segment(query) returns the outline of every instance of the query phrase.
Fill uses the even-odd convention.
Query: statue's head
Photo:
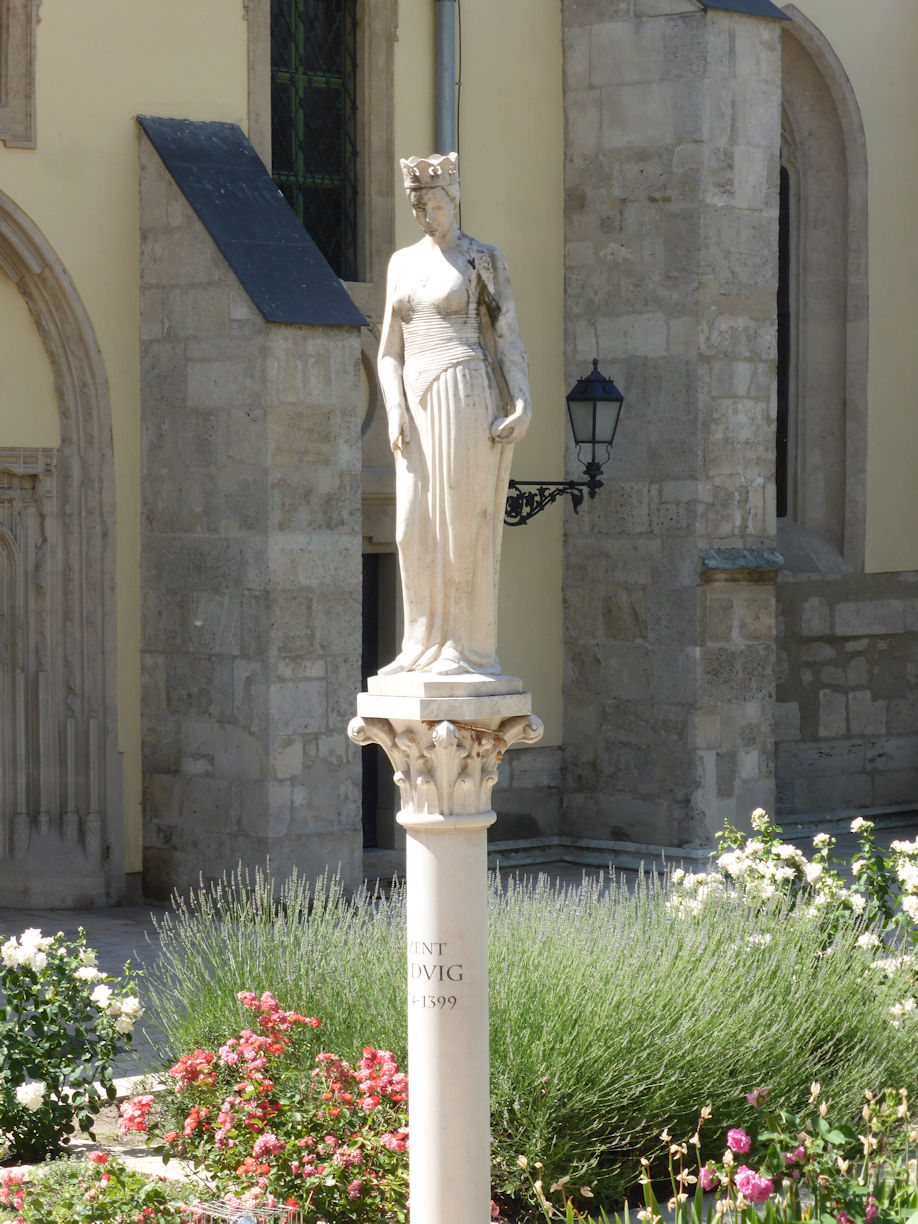
[[[405,189],[416,219],[423,230],[434,239],[444,236],[455,224],[460,196],[459,187],[458,157],[455,152],[445,155],[433,155],[428,158],[411,157],[400,161]]]
[[[454,187],[458,190],[459,183],[458,154],[453,152],[445,155],[432,155],[428,158],[414,157],[400,160],[405,190],[409,192],[416,189],[436,187]]]

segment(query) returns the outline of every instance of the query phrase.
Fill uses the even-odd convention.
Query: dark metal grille
[[[357,142],[356,137],[356,0],[271,0],[272,172],[275,181],[338,276],[345,280],[356,279]]]

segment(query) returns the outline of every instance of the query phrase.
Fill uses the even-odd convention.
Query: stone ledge
[[[705,866],[711,859],[713,849],[694,847],[679,847],[629,842],[563,838],[559,836],[488,842],[488,868],[492,870],[563,863],[579,866],[663,872],[671,865],[695,869]],[[404,851],[374,848],[364,849],[364,875],[368,882],[404,878]]]
[[[493,675],[473,673],[453,675],[442,675],[420,671],[389,673],[368,677],[367,692],[375,696],[387,696],[425,698],[462,698],[523,693],[523,686],[521,678],[501,674]]]
[[[777,551],[768,549],[714,548],[699,550],[700,570],[700,583],[705,584],[717,582],[775,583],[778,573],[784,564],[783,557]]]
[[[363,692],[357,696],[357,714],[363,718],[377,718],[429,722],[447,722],[480,725],[492,720],[531,714],[531,693],[525,692],[462,696],[426,696],[394,695]]]

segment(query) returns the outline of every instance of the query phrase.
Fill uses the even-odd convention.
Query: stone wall
[[[499,818],[488,831],[489,841],[531,840],[557,837],[560,832],[562,748],[537,745],[507,752],[501,764],[498,783],[492,793],[492,806]]]
[[[770,738],[775,679],[763,633],[773,617],[773,588],[754,581],[731,583],[729,594],[700,589],[702,549],[763,548],[774,544],[775,312],[781,87],[779,22],[711,10],[677,0],[619,0],[613,4],[570,0],[564,6],[566,157],[566,378],[585,375],[594,356],[625,394],[625,406],[605,489],[575,517],[567,512],[565,538],[565,836],[682,845],[707,842],[724,813],[741,820],[750,801],[768,804],[774,791]],[[572,455],[567,474],[580,474]]]
[[[778,703],[776,707],[777,774],[777,815],[809,816],[918,806],[918,573],[850,574],[783,575],[778,585]]]
[[[361,561],[359,329],[266,324],[143,135],[141,177],[143,731],[145,887],[158,896],[244,863],[271,863],[276,875],[340,868],[347,887],[361,877],[359,753],[344,734],[359,686]]]

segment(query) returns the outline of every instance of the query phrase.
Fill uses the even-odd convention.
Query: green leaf
[[[842,1145],[852,1137],[849,1133],[847,1136],[841,1128],[836,1127],[828,1131],[825,1137],[829,1143],[837,1146]]]

